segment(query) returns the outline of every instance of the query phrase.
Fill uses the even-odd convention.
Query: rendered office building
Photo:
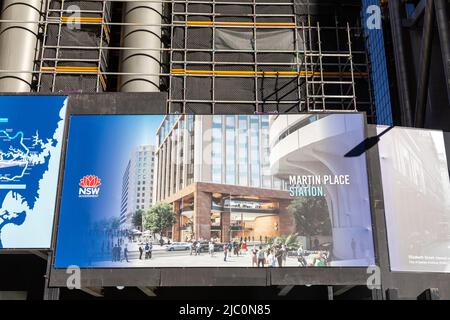
[[[178,220],[173,229],[172,236],[175,240],[196,238],[201,239],[217,238],[224,242],[234,237],[272,237],[292,230],[279,230],[280,220],[288,219],[286,208],[289,198],[286,191],[281,191],[281,181],[270,175],[269,152],[269,116],[217,115],[215,116],[167,116],[159,130],[159,144],[156,151],[157,160],[155,200],[173,203]],[[254,225],[264,225],[259,234],[252,231]],[[287,220],[282,226],[293,226]]]
[[[346,159],[343,152],[352,148],[364,139],[364,122],[361,114],[333,115],[299,115],[259,116],[236,115],[190,116],[167,116],[158,131],[159,143],[156,152],[157,159],[156,202],[168,202],[173,205],[177,220],[172,230],[172,237],[175,241],[196,239],[213,240],[224,242],[235,239],[248,239],[253,242],[275,237],[295,234],[303,236],[304,228],[311,228],[310,224],[323,224],[317,229],[324,229],[314,234],[320,243],[333,243],[333,252],[336,259],[341,261],[350,260],[365,265],[373,254],[367,172],[364,156]],[[349,176],[347,186],[324,182],[312,182],[310,186],[293,184],[291,177],[324,177]],[[304,212],[295,212],[295,203],[301,199],[314,201],[314,214],[321,217],[322,221],[311,221],[304,217]],[[359,242],[358,249],[351,250],[356,238]],[[305,246],[311,246],[311,239],[306,239]],[[320,198],[324,203],[319,207]]]
[[[130,230],[134,228],[132,221],[133,214],[138,210],[146,211],[151,207],[153,200],[153,171],[155,152],[154,146],[148,145],[139,146],[130,156],[130,159],[123,175],[122,190],[122,197],[120,221],[122,227]]]

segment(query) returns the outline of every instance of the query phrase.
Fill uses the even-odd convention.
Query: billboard
[[[379,135],[386,130],[390,130],[380,138],[379,150],[386,221],[388,236],[390,266],[392,271],[429,272],[450,272],[450,187],[449,170],[443,131],[436,131],[393,127],[395,128],[377,127]]]
[[[76,265],[83,268],[178,267],[360,267],[375,264],[365,155],[345,156],[365,138],[365,123],[363,114],[330,114],[320,115],[297,115],[94,115],[71,116],[70,123],[54,267],[61,268]]]
[[[32,96],[0,96],[0,201],[1,205],[0,218],[0,249],[41,248],[50,248],[51,239],[55,206],[65,113],[66,109],[66,97]]]

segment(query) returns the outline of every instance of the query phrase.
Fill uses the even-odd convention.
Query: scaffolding
[[[366,111],[369,116],[373,114],[367,53],[359,23],[359,7],[352,1],[341,1],[355,8],[351,11],[341,3],[313,0],[135,0],[141,3],[162,3],[161,21],[135,22],[123,22],[124,1],[108,0],[75,1],[69,0],[45,0],[45,12],[41,12],[39,39],[39,55],[33,70],[8,70],[8,72],[30,72],[34,77],[33,91],[66,93],[118,91],[118,77],[125,76],[147,77],[158,76],[160,91],[167,91],[169,96],[167,111],[171,113],[192,112],[202,113],[257,112],[279,112]],[[156,26],[161,28],[161,43],[159,47],[126,47],[121,39],[121,31],[126,26],[147,28]],[[160,73],[124,72],[119,65],[120,58],[126,51],[160,57]]]
[[[237,110],[251,112],[283,112],[354,111],[366,108],[367,101],[357,101],[357,81],[368,77],[366,50],[353,50],[352,44],[355,34],[359,33],[359,28],[348,23],[341,25],[335,15],[334,25],[322,26],[320,19],[311,14],[313,6],[320,6],[317,1],[256,0],[238,1],[211,0],[207,1],[173,1],[172,15],[169,108],[170,112],[182,112],[225,113]]]
[[[110,3],[106,1],[82,1],[60,0],[48,0],[43,27],[43,37],[40,55],[37,92],[102,92],[107,90],[107,81],[105,73],[108,68],[108,51],[103,48],[108,47],[110,40],[110,33],[109,24],[111,15],[110,10]]]

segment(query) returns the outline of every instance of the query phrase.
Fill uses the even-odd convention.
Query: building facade
[[[363,114],[350,113],[345,115],[334,114],[270,115],[194,115],[167,116],[158,130],[155,200],[172,204],[177,218],[170,234],[174,241],[207,240],[226,242],[233,240],[247,240],[254,243],[264,242],[271,238],[296,234],[305,238],[304,244],[309,247],[313,241],[332,244],[336,265],[352,262],[364,265],[373,254],[373,248],[367,170],[365,156],[347,157],[343,154],[365,139]],[[323,182],[293,185],[291,177],[305,177],[322,178],[328,177],[348,176],[349,182],[345,184],[330,184]],[[296,209],[295,204],[307,203],[311,209]],[[307,218],[306,210],[313,213],[319,220]],[[352,245],[353,239],[358,239],[357,249]],[[321,195],[311,194],[317,191]],[[322,199],[324,204],[318,205]]]
[[[166,117],[158,131],[159,144],[156,150],[157,163],[156,167],[157,177],[155,192],[155,200],[172,203],[177,216],[177,222],[172,231],[173,240],[206,239],[218,239],[224,242],[234,238],[245,238],[258,240],[292,232],[293,223],[285,220],[290,218],[287,212],[289,201],[288,191],[283,190],[282,180],[270,176],[269,151],[269,116],[224,115],[204,116],[182,115]]]
[[[145,211],[149,210],[153,202],[154,167],[155,147],[150,145],[142,145],[135,149],[130,156],[130,159],[123,175],[122,184],[122,198],[120,219],[121,227],[125,229],[131,229],[135,228],[132,221],[133,216],[135,212],[140,210]]]

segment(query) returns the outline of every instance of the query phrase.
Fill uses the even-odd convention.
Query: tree
[[[284,245],[289,249],[297,249],[298,247],[297,238],[298,234],[294,232],[294,234],[287,235],[283,235],[273,238],[272,237],[269,241],[269,245]]]
[[[143,220],[143,216],[144,212],[143,210],[139,210],[135,212],[132,217],[132,222],[133,226],[140,230],[142,229]]]
[[[319,235],[331,235],[331,222],[326,201],[324,197],[305,197],[294,200],[289,206],[288,210],[294,217],[299,235],[304,236],[311,237]]]
[[[111,217],[113,218],[110,218],[109,224],[109,228],[112,230],[118,230],[120,227],[120,219],[116,217]]]
[[[159,233],[162,239],[162,234],[168,229],[174,225],[176,221],[176,216],[173,210],[172,206],[166,203],[158,203],[151,207],[149,211],[144,214],[144,227],[149,230],[153,233]]]

